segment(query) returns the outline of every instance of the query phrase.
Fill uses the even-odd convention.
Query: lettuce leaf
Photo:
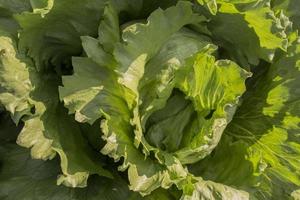
[[[300,49],[298,31],[298,7],[296,1],[268,0],[200,0],[196,1],[150,0],[94,0],[90,1],[60,0],[0,0],[0,199],[149,199],[183,200],[214,199],[299,199],[299,170],[299,132],[300,114],[299,71]],[[15,142],[28,150],[16,146]]]
[[[223,138],[213,154],[199,163],[191,167],[192,172],[205,178],[211,180],[234,186],[240,189],[248,191],[253,199],[276,199],[278,198],[291,199],[291,193],[298,188],[300,183],[299,176],[299,158],[300,154],[299,137],[300,108],[299,101],[299,71],[299,44],[295,43],[289,49],[289,53],[276,59],[277,61],[270,66],[264,66],[263,72],[255,78],[255,81],[249,82],[247,91],[243,98],[243,102],[232,121],[226,130]]]
[[[300,28],[300,21],[299,23],[300,15],[300,8],[299,3],[295,0],[289,0],[285,1],[281,0],[272,0],[271,3],[273,10],[275,10],[277,12],[284,12],[284,14],[288,16],[291,21],[293,22],[293,26],[294,28],[299,30]]]
[[[0,147],[1,162],[0,183],[1,188],[0,193],[0,199],[13,200],[17,199],[24,200],[28,199],[37,200],[57,200],[61,199],[68,200],[109,200],[132,199],[141,199],[141,197],[128,190],[127,183],[118,176],[114,176],[114,179],[109,179],[107,178],[94,176],[89,179],[87,188],[69,188],[62,186],[56,186],[56,180],[57,174],[60,173],[59,162],[57,159],[45,162],[40,160],[32,160],[29,155],[27,150],[20,147],[14,144],[2,144]]]
[[[0,40],[1,56],[0,72],[1,82],[1,88],[0,101],[11,114],[17,124],[21,118],[24,123],[24,126],[18,138],[17,143],[22,146],[27,147],[31,147],[31,154],[33,158],[40,159],[52,159],[57,152],[60,156],[63,175],[59,177],[58,183],[64,183],[71,186],[85,186],[89,174],[97,174],[110,177],[110,173],[102,168],[102,165],[85,138],[78,124],[68,115],[66,110],[59,101],[57,87],[58,89],[59,79],[54,73],[47,73],[37,72],[32,62],[23,54],[17,51],[15,39],[8,32],[1,32]]]
[[[98,23],[103,12],[103,8],[105,4],[106,0],[81,1],[67,0],[62,1],[56,1],[47,13],[39,12],[34,9],[34,12],[25,12],[15,16],[18,22],[22,28],[19,45],[21,51],[27,54],[34,59],[38,71],[50,69],[56,66],[58,73],[66,73],[70,68],[70,56],[80,55],[82,50],[80,40],[80,35],[89,35],[96,36]]]
[[[277,49],[286,50],[288,43],[287,36],[284,31],[291,25],[282,15],[274,13],[269,4],[258,1],[219,1],[219,10],[215,16],[208,15],[211,20],[208,24],[208,27],[212,34],[213,41],[215,41],[224,50],[221,55],[222,56],[229,58],[237,62],[243,67],[249,67],[249,64],[258,65],[260,58],[271,63]]]
[[[204,157],[211,152],[218,142],[226,125],[230,120],[240,97],[245,90],[244,81],[250,75],[233,62],[222,60],[216,62],[212,54],[216,48],[204,36],[200,36],[182,27],[186,25],[196,23],[205,19],[193,14],[191,4],[187,2],[179,2],[178,4],[163,11],[159,9],[151,14],[146,24],[139,23],[130,25],[123,29],[122,38],[115,34],[108,33],[119,31],[117,12],[110,4],[105,9],[104,19],[100,24],[99,40],[86,36],[82,38],[83,46],[88,57],[73,57],[74,75],[63,77],[63,85],[60,89],[60,96],[71,113],[75,113],[76,121],[93,123],[98,119],[103,118],[101,127],[104,134],[103,138],[107,143],[101,151],[104,155],[108,155],[118,161],[122,158],[122,164],[119,169],[123,171],[128,169],[128,177],[131,189],[145,195],[159,187],[168,188],[174,183],[180,187],[186,183],[180,183],[189,175],[182,164],[194,162]],[[191,122],[191,130],[177,129],[180,134],[184,132],[192,136],[186,139],[179,151],[174,153],[163,150],[158,146],[151,146],[145,137],[147,120],[155,112],[164,107],[175,88],[181,91],[191,101],[187,115],[191,115],[196,112],[196,119]],[[179,114],[177,119],[154,124],[151,130],[159,128],[161,132],[149,130],[150,143],[154,143],[151,134],[161,133],[160,135],[172,133],[166,128],[175,125],[177,120],[182,120]],[[174,134],[172,139],[170,135],[169,147],[179,145],[172,142],[178,135]],[[216,115],[206,120],[205,118],[211,110],[216,110]],[[163,34],[155,34],[160,27],[168,28]],[[199,80],[200,73],[207,73],[208,79]],[[228,73],[226,81],[220,76]],[[181,125],[186,126],[187,121]],[[220,92],[220,96],[215,94]],[[154,153],[154,158],[150,155]]]

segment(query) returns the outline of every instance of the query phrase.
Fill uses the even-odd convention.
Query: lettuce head
[[[300,40],[298,35],[300,15],[300,4],[295,0],[197,0],[14,0],[0,0],[0,198],[6,200],[105,200],[138,199],[155,200],[243,200],[300,199]]]

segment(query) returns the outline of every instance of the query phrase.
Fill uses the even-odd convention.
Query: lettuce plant
[[[83,200],[157,199],[206,200],[222,199],[227,200],[262,199],[300,199],[300,142],[299,138],[300,108],[300,47],[298,34],[300,16],[299,3],[295,0],[200,0],[196,1],[174,0],[0,0],[0,135],[0,198],[6,200],[49,199]]]

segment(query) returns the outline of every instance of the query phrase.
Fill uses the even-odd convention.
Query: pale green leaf
[[[248,191],[252,199],[290,199],[292,191],[298,189],[300,184],[299,174],[300,158],[299,131],[300,113],[299,96],[300,98],[299,83],[300,72],[299,63],[300,53],[298,44],[294,44],[289,50],[290,55],[284,55],[276,59],[277,61],[270,66],[264,66],[264,71],[253,80],[249,82],[248,91],[244,96],[241,107],[237,111],[233,120],[226,129],[226,133],[220,144],[212,155],[192,167],[193,171],[207,179],[234,186],[240,189]]]

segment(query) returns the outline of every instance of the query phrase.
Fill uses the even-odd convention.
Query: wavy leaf
[[[56,152],[60,155],[63,174],[59,179],[58,182],[73,186],[85,186],[89,174],[97,174],[110,177],[110,173],[102,168],[102,165],[91,148],[88,144],[78,124],[69,116],[66,111],[59,102],[57,87],[58,89],[59,80],[57,76],[51,73],[45,74],[37,72],[30,60],[23,55],[17,52],[14,39],[7,34],[1,34],[1,63],[0,67],[1,73],[1,91],[0,96],[1,102],[11,113],[16,123],[21,117],[24,124],[24,126],[18,138],[17,143],[22,146],[30,148],[32,157],[38,159],[50,159],[54,157]]]
[[[233,120],[226,130],[226,134],[217,148],[214,154],[203,161],[192,167],[198,176],[200,175],[207,179],[220,182],[228,185],[232,185],[238,188],[246,190],[251,194],[251,198],[262,199],[275,199],[279,198],[290,199],[292,191],[298,189],[300,184],[299,175],[299,161],[300,157],[299,134],[300,110],[299,99],[300,95],[299,90],[299,55],[299,44],[295,44],[289,50],[289,54],[278,58],[276,62],[269,67],[265,66],[265,72],[256,78],[254,83],[249,84],[248,91],[244,96],[242,105],[238,110]]]

